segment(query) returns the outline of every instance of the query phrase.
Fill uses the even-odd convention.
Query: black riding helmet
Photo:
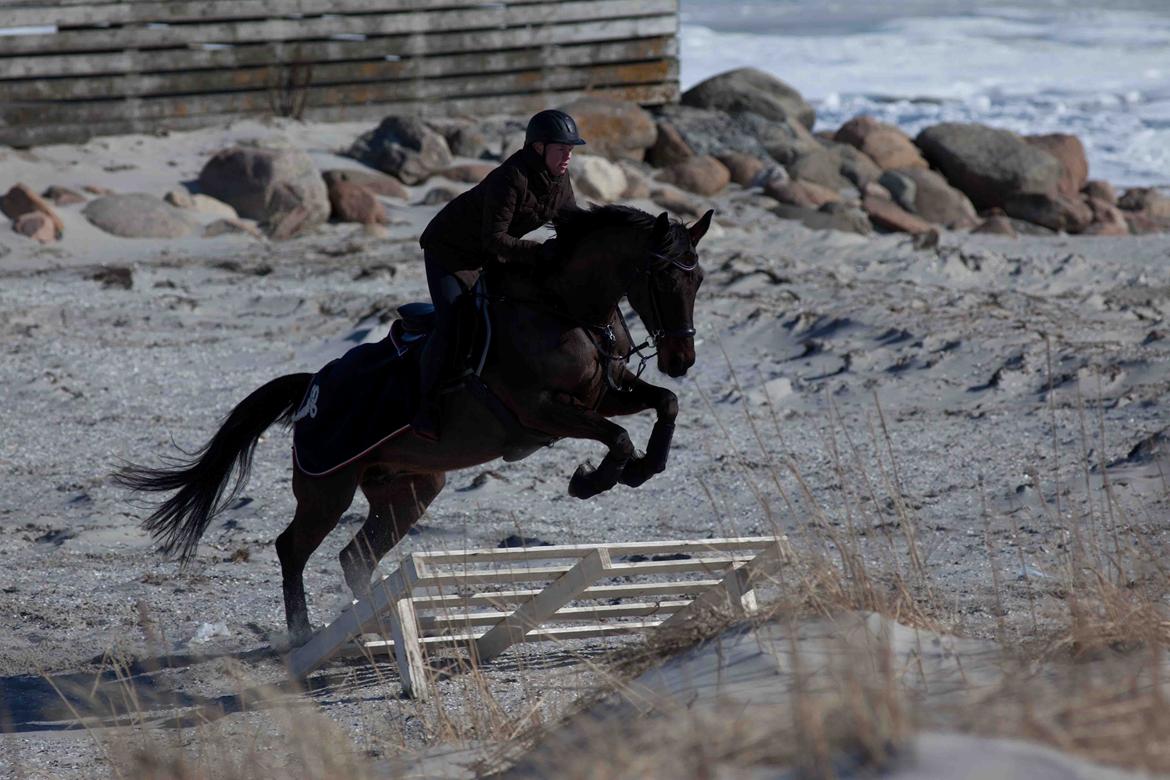
[[[576,123],[570,115],[560,110],[551,109],[539,112],[532,117],[527,125],[525,142],[526,146],[536,142],[547,143],[559,143],[573,145],[582,145],[586,143],[579,135]]]

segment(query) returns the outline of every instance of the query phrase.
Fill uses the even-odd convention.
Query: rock
[[[96,195],[102,196],[116,194],[112,189],[98,185],[86,185],[82,187],[83,191]]]
[[[621,198],[627,186],[627,178],[621,167],[605,158],[594,155],[585,155],[578,157],[574,157],[571,163],[573,168],[572,179],[576,192],[584,198],[601,203],[611,203]]]
[[[52,201],[55,205],[62,206],[83,203],[87,200],[84,196],[72,189],[57,185],[52,185],[45,190],[41,197],[47,198]]]
[[[675,127],[669,121],[659,120],[657,124],[657,138],[654,144],[646,153],[646,160],[655,167],[664,168],[684,161],[695,154]]]
[[[328,192],[331,205],[331,220],[338,222],[350,222],[362,224],[371,224],[376,223],[385,224],[389,221],[385,210],[372,193],[360,185],[346,180],[335,180],[328,185]]]
[[[785,167],[792,178],[813,182],[834,190],[840,190],[850,186],[851,182],[840,173],[841,158],[828,149],[820,148],[802,155]]]
[[[478,159],[490,159],[496,156],[492,141],[487,134],[474,125],[464,125],[451,127],[444,135],[450,151],[454,156]]]
[[[894,199],[889,190],[878,182],[870,182],[865,186],[864,190],[850,192],[846,191],[841,192],[843,199],[850,200],[856,200],[859,204],[862,197],[867,196],[892,200]],[[854,197],[854,192],[856,192],[856,197]]]
[[[1101,180],[1088,180],[1080,192],[1088,198],[1094,198],[1115,205],[1119,201],[1114,187],[1109,182]]]
[[[677,215],[685,217],[696,217],[705,211],[704,206],[691,198],[683,192],[675,188],[658,188],[651,192],[650,199],[657,205]]]
[[[782,203],[799,206],[806,208],[817,209],[827,203],[839,202],[841,198],[838,192],[812,182],[796,180],[775,180],[769,182],[764,189],[765,194]]]
[[[915,142],[929,162],[942,173],[950,184],[965,193],[978,210],[1002,206],[1011,198],[1024,195],[1048,194],[1056,191],[1063,173],[1061,163],[1049,153],[1029,143],[1015,133],[978,124],[944,123],[926,128],[917,135]]]
[[[1008,236],[1014,238],[1019,237],[1010,219],[1003,215],[993,215],[986,218],[970,231],[971,233],[978,234],[988,234]]]
[[[1092,221],[1082,232],[1087,235],[1110,236],[1128,235],[1130,231],[1123,212],[1115,205],[1108,201],[1090,196],[1086,200],[1087,204],[1091,210],[1093,217]]]
[[[751,112],[770,120],[779,121],[790,119],[798,121],[811,131],[815,121],[815,112],[798,91],[776,77],[754,68],[746,67],[722,73],[697,84],[682,95],[680,102],[684,105],[719,110],[731,113]]]
[[[263,225],[270,236],[290,236],[312,228],[328,219],[330,209],[327,188],[308,154],[298,149],[274,149],[239,146],[219,151],[206,163],[198,178],[198,187],[202,193],[232,206],[241,217],[255,220]]]
[[[1062,171],[1056,191],[1068,198],[1077,198],[1088,179],[1088,163],[1082,142],[1075,135],[1058,133],[1050,134],[1024,136],[1026,142],[1047,152],[1057,159],[1061,166]]]
[[[781,218],[799,221],[807,227],[819,230],[834,230],[867,235],[873,232],[872,226],[864,211],[851,207],[841,207],[841,204],[828,204],[827,208],[831,206],[838,206],[838,208],[829,210],[815,210],[787,204],[777,204],[771,211]]]
[[[239,215],[233,207],[226,203],[203,193],[197,193],[192,196],[192,203],[191,208],[198,213],[205,214],[225,219],[238,219]]]
[[[933,229],[929,223],[902,208],[891,199],[879,197],[867,194],[863,197],[862,208],[876,227],[892,231],[913,234],[923,234]]]
[[[410,116],[390,116],[383,120],[377,128],[361,136],[348,150],[347,155],[371,167],[396,177],[407,185],[422,183],[433,174],[451,165],[452,157],[445,138],[419,118]]]
[[[203,237],[208,238],[222,235],[243,234],[262,240],[264,239],[264,235],[255,222],[236,218],[222,218],[214,221],[204,227]]]
[[[458,196],[459,192],[449,187],[442,186],[438,186],[427,191],[420,203],[422,205],[438,205],[448,202]]]
[[[656,109],[659,119],[669,121],[696,155],[719,155],[734,151],[767,160],[771,156],[764,142],[774,141],[778,144],[800,133],[802,148],[816,148],[817,142],[799,122],[792,122],[799,130],[787,128],[787,123],[772,122],[754,113],[729,114],[724,112],[674,104],[669,104]],[[788,140],[789,147],[797,142]]]
[[[725,189],[730,182],[730,173],[726,167],[711,155],[701,155],[693,157],[664,169],[661,179],[685,190],[706,196],[712,196]]]
[[[0,200],[0,211],[14,221],[24,215],[36,212],[44,214],[51,221],[57,237],[63,234],[64,227],[63,223],[52,207],[41,197],[24,184],[18,183],[11,188]]]
[[[938,172],[921,168],[909,168],[890,171],[911,180],[915,186],[913,208],[909,210],[931,223],[942,225],[955,230],[965,229],[976,225],[979,221],[976,209],[968,197],[960,191],[952,186]]]
[[[376,195],[381,196],[409,200],[410,194],[404,185],[397,179],[377,171],[353,169],[336,169],[324,172],[322,176],[327,186],[333,181],[342,180],[348,181],[361,186]]]
[[[18,216],[13,223],[12,227],[15,232],[44,244],[54,243],[57,239],[58,234],[54,224],[47,214],[39,211],[31,211]]]
[[[831,141],[821,141],[822,145],[838,159],[838,172],[860,190],[864,190],[869,182],[876,182],[882,174],[882,169],[867,155],[850,145]]]
[[[626,177],[626,186],[621,195],[621,200],[649,198],[651,193],[649,173],[645,168],[645,164],[627,159],[618,159],[617,164]]]
[[[1164,225],[1150,217],[1146,212],[1140,211],[1121,211],[1131,234],[1138,235],[1148,234],[1161,232],[1166,229]]]
[[[883,123],[869,116],[858,116],[846,122],[833,136],[835,141],[847,144],[863,152],[882,170],[905,168],[927,168],[928,164],[909,136],[893,125]]]
[[[438,173],[449,180],[476,185],[495,169],[496,165],[487,163],[470,163],[451,166]]]
[[[1058,194],[1021,194],[1009,198],[1003,207],[1006,215],[1057,231],[1076,234],[1084,230],[1093,221],[1093,212],[1079,197],[1071,198]]]
[[[745,188],[755,186],[759,183],[767,167],[761,159],[755,156],[733,151],[720,154],[715,156],[728,170],[731,177],[731,181]]]
[[[199,226],[197,219],[185,211],[174,207],[156,196],[140,193],[102,196],[92,201],[81,212],[94,225],[107,233],[128,238],[177,238],[191,235]]]
[[[1170,220],[1170,198],[1162,194],[1158,189],[1150,187],[1128,188],[1116,202],[1119,207],[1126,210],[1144,212],[1150,217],[1156,220]]]
[[[804,155],[820,153],[824,151],[821,141],[816,138],[801,124],[793,120],[789,120],[782,122],[774,123],[760,134],[760,142],[769,156],[784,166],[790,165]]]
[[[894,201],[902,208],[913,213],[916,209],[915,200],[917,192],[917,186],[914,180],[908,176],[896,170],[888,170],[883,172],[877,183],[886,189]]]
[[[164,201],[175,207],[189,209],[194,207],[194,201],[190,192],[184,188],[174,188],[166,192],[163,197]]]
[[[635,102],[595,96],[587,96],[578,99],[560,108],[572,116],[577,123],[580,135],[587,143],[575,150],[584,154],[600,155],[609,159],[624,158],[643,160],[647,149],[656,143],[658,130],[654,119],[648,112]]]

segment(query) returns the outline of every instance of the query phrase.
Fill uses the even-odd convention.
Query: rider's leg
[[[417,435],[433,440],[438,438],[439,429],[437,387],[450,357],[455,335],[455,303],[463,292],[463,288],[457,277],[447,271],[431,257],[426,256],[425,264],[428,286],[435,309],[435,322],[434,327],[426,342],[420,361],[420,396],[418,409],[411,426]]]

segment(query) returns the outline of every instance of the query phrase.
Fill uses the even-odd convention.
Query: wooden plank
[[[674,631],[707,618],[720,615],[745,616],[755,609],[754,587],[757,582],[770,575],[790,559],[787,547],[783,540],[778,540],[775,544],[744,564],[736,566],[726,574],[720,585],[711,588],[692,601],[688,606],[675,612],[661,624],[658,630],[662,632]]]
[[[605,64],[560,70],[532,70],[513,73],[406,81],[312,87],[308,88],[308,104],[317,107],[475,96],[575,89],[627,84],[645,84],[677,79],[677,64],[669,61]],[[138,98],[121,101],[94,101],[0,104],[0,123],[11,125],[79,124],[107,120],[112,113],[140,120],[162,119],[168,116],[233,113],[271,113],[272,95],[268,90],[196,95],[185,97]]]
[[[68,30],[50,34],[5,37],[3,53],[7,56],[64,52],[88,52],[116,50],[126,48],[164,48],[211,42],[222,44],[252,43],[275,40],[284,41],[344,35],[372,36],[411,33],[420,34],[441,30],[497,30],[506,28],[569,24],[574,22],[625,17],[651,16],[675,13],[677,0],[565,0],[561,3],[482,7],[475,9],[421,11],[365,16],[335,16],[192,24],[159,27],[137,26],[90,30]],[[529,30],[538,39],[541,33]]]
[[[613,618],[644,617],[652,615],[669,615],[691,603],[689,600],[676,601],[642,602],[613,605],[596,605],[580,607],[563,607],[546,619],[548,623],[596,621]],[[479,612],[453,613],[417,616],[419,629],[424,632],[450,630],[455,627],[478,627],[495,625],[512,613],[507,611],[481,611]]]
[[[598,547],[598,545],[548,545],[544,546],[504,548],[487,548],[441,552],[422,552],[415,554],[430,565],[468,564],[499,561],[574,558],[582,557]],[[675,540],[604,544],[611,556],[626,555],[692,554],[756,549],[760,550],[776,542],[776,537],[764,536],[760,537],[739,537],[696,540]]]
[[[539,594],[502,619],[476,641],[474,648],[479,661],[487,661],[497,656],[513,644],[519,641],[530,631],[536,628],[597,580],[608,573],[611,564],[608,552],[603,548],[598,548],[579,560],[577,564],[548,586]]]
[[[658,38],[645,41],[600,43],[519,51],[450,55],[389,61],[384,60],[314,64],[310,73],[313,87],[350,83],[383,82],[422,78],[451,78],[461,75],[481,75],[498,72],[584,66],[660,59],[674,54],[676,42],[669,38]],[[181,95],[248,90],[269,90],[280,73],[279,69],[266,66],[228,70],[156,73],[139,75],[99,76],[83,79],[42,79],[0,82],[0,101],[52,101]]]
[[[476,571],[431,573],[420,584],[437,586],[456,585],[462,586],[497,583],[548,580],[557,578],[570,570],[570,566],[557,566],[537,567],[530,567]],[[722,571],[737,562],[749,560],[747,558],[721,556],[672,561],[651,561],[647,562],[610,564],[610,576],[630,576]]]
[[[132,50],[113,52],[0,58],[0,79],[130,73],[150,73],[204,69],[230,69],[297,62],[331,62],[345,60],[384,59],[388,56],[401,58],[531,47],[535,43],[547,47],[594,42],[674,36],[677,31],[677,18],[661,15],[552,26],[542,29],[537,42],[528,28],[469,33],[453,32],[391,36],[362,41],[311,41],[246,44],[229,48],[205,50],[186,47],[167,51],[164,57],[157,52]]]
[[[678,101],[678,82],[659,84],[601,87],[585,90],[543,91],[481,97],[414,100],[306,108],[304,120],[328,122],[364,120],[377,121],[391,114],[485,116],[505,113],[528,114],[547,108],[565,104],[585,95],[605,96],[647,105],[658,105]],[[58,143],[81,143],[96,136],[132,133],[157,133],[187,130],[239,120],[241,112],[227,111],[222,113],[145,119],[126,115],[95,121],[72,123],[62,122],[6,127],[0,117],[0,143],[20,147]],[[258,115],[269,115],[270,111],[262,111]]]
[[[660,620],[641,620],[601,625],[540,628],[525,635],[520,642],[524,643],[577,640],[634,634],[657,628],[662,624]],[[422,638],[420,643],[427,647],[468,646],[476,641],[483,633],[469,632],[460,634]],[[383,639],[350,644],[337,654],[351,657],[355,655],[370,656],[393,648],[393,641]]]
[[[24,4],[9,8],[0,7],[0,27],[15,27],[49,25],[68,27],[129,24],[136,23],[176,23],[216,19],[223,20],[322,14],[373,13],[445,8],[472,8],[483,3],[476,0],[208,0],[126,1],[111,3],[87,3],[83,0],[75,5],[64,4],[59,1],[53,4],[37,3]]]
[[[719,584],[720,580],[697,580],[609,585],[597,585],[589,587],[579,596],[577,600],[594,600],[696,594],[711,586]],[[417,610],[434,609],[449,609],[479,607],[495,607],[524,601],[538,594],[540,590],[526,589],[476,593],[465,595],[416,595],[412,597]]]
[[[409,598],[401,598],[394,603],[387,612],[396,660],[404,695],[410,698],[426,700],[430,697],[429,681],[420,641],[420,633],[413,604]]]

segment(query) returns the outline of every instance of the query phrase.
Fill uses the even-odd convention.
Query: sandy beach
[[[675,448],[667,471],[636,490],[621,487],[583,503],[566,495],[576,464],[603,454],[590,442],[563,441],[524,460],[455,473],[412,535],[383,560],[383,572],[409,551],[493,547],[512,533],[559,544],[786,534],[798,553],[834,548],[825,529],[857,528],[861,554],[875,572],[888,572],[906,551],[901,519],[912,514],[940,618],[949,632],[988,641],[1004,630],[1041,635],[1059,629],[1067,548],[1075,528],[1097,533],[1089,518],[1111,517],[1116,547],[1165,558],[1170,460],[1165,443],[1170,393],[1170,235],[1010,237],[943,231],[937,245],[918,250],[907,234],[863,235],[815,230],[773,216],[759,191],[733,186],[706,200],[716,209],[715,225],[699,249],[706,277],[696,309],[698,363],[683,381],[650,373],[681,398]],[[88,778],[142,738],[128,715],[82,729],[53,687],[85,686],[116,660],[126,677],[141,676],[139,712],[183,711],[192,721],[153,731],[157,744],[192,747],[208,732],[280,746],[284,732],[239,692],[284,680],[278,647],[285,629],[274,540],[292,516],[290,435],[274,427],[260,443],[251,481],[241,498],[212,525],[187,570],[160,556],[138,524],[148,510],[112,483],[109,475],[126,461],[149,463],[202,446],[232,405],[278,374],[315,370],[356,343],[381,337],[396,306],[427,296],[417,235],[441,206],[419,204],[432,187],[470,185],[434,179],[409,188],[410,200],[382,198],[391,220],[383,232],[335,222],[283,243],[234,234],[212,238],[124,239],[101,232],[74,206],[58,207],[64,239],[46,246],[0,229],[0,570],[0,708],[8,733],[0,734],[0,776],[25,778]],[[196,176],[212,152],[242,141],[277,138],[308,152],[320,170],[359,166],[339,152],[370,125],[246,121],[188,133],[101,138],[82,145],[0,150],[1,185],[100,187],[159,196]],[[393,666],[342,660],[315,677],[305,714],[329,723],[376,766],[443,745],[475,742],[469,732],[447,740],[430,708],[398,697]],[[484,668],[486,684],[502,707],[530,708],[553,720],[590,689],[597,668],[533,645]],[[311,616],[320,625],[350,599],[336,557],[366,514],[361,497],[305,569]],[[595,641],[569,647],[598,663],[622,642]],[[650,414],[627,420],[633,439],[643,447],[653,422]],[[464,678],[439,685],[472,710]],[[634,199],[629,204],[657,214],[654,202]]]

